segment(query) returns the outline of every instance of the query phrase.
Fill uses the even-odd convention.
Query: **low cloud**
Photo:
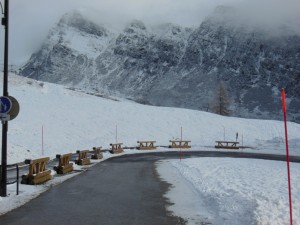
[[[239,6],[255,18],[261,17],[264,20],[279,21],[284,17],[288,17],[293,14],[299,14],[300,5],[299,0],[25,0],[15,0],[10,2],[10,64],[19,64],[26,61],[29,57],[40,45],[46,37],[48,32],[60,18],[65,13],[76,9],[89,16],[98,23],[112,24],[110,26],[120,27],[124,26],[124,24],[133,19],[140,19],[147,23],[153,23],[170,22],[186,26],[199,26],[202,20],[212,12],[217,5],[234,5]],[[1,37],[0,40],[3,44],[3,27],[0,32]],[[0,65],[3,60],[3,56],[0,52]],[[250,5],[245,7],[245,3]],[[1,53],[3,48],[1,43]]]
[[[240,4],[240,11],[246,19],[249,19],[255,22],[268,25],[272,25],[285,23],[289,23],[293,25],[298,23],[300,18],[300,0],[254,0]]]

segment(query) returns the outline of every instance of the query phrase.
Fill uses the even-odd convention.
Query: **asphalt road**
[[[186,224],[183,219],[172,215],[165,209],[169,202],[163,196],[168,189],[169,185],[159,179],[155,169],[155,162],[160,159],[179,158],[179,152],[168,152],[164,153],[152,153],[146,154],[126,155],[109,159],[90,168],[85,172],[52,188],[40,196],[21,207],[10,212],[0,217],[0,225],[30,225],[34,224],[53,225],[61,224],[70,225],[130,225],[174,225]],[[255,158],[278,160],[285,160],[285,156],[274,155],[232,152],[183,152],[182,157],[232,157]],[[292,162],[300,162],[300,157],[292,157]]]

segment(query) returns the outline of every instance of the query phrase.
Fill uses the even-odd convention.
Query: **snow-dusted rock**
[[[244,21],[233,8],[223,7],[218,7],[213,14],[204,20],[197,29],[186,28],[171,24],[163,24],[152,28],[141,21],[134,20],[121,31],[117,32],[89,21],[76,12],[64,16],[57,25],[50,32],[47,39],[39,51],[34,54],[25,66],[21,70],[21,75],[36,79],[62,84],[87,90],[125,97],[142,103],[205,110],[209,109],[219,80],[223,80],[227,85],[232,100],[233,114],[237,116],[256,118],[281,118],[280,89],[287,88],[289,120],[300,121],[300,91],[300,63],[300,36],[286,25],[274,28],[258,26]]]

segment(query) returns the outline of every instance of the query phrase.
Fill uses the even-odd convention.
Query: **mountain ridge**
[[[88,21],[76,12],[61,19],[57,26],[53,28],[43,46],[38,52],[34,53],[26,65],[20,69],[20,74],[28,77],[97,92],[125,97],[147,104],[188,108],[202,110],[209,110],[219,80],[225,81],[232,100],[233,116],[268,119],[281,119],[280,89],[286,87],[290,120],[300,122],[300,92],[300,66],[297,62],[300,58],[300,36],[293,34],[275,35],[254,26],[246,26],[242,23],[234,22],[234,17],[230,16],[231,8],[225,7],[219,7],[212,15],[202,22],[198,28],[193,29],[171,24],[163,24],[155,28],[147,26],[141,21],[135,20],[126,26],[122,32],[117,33]]]

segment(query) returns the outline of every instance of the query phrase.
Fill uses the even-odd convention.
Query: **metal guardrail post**
[[[19,165],[17,164],[13,164],[11,165],[7,165],[7,168],[12,167],[16,167],[16,176],[15,180],[14,180],[10,182],[9,183],[7,179],[6,181],[6,185],[9,184],[17,183],[16,184],[16,195],[19,195]],[[2,166],[3,165],[0,165],[0,169]]]

